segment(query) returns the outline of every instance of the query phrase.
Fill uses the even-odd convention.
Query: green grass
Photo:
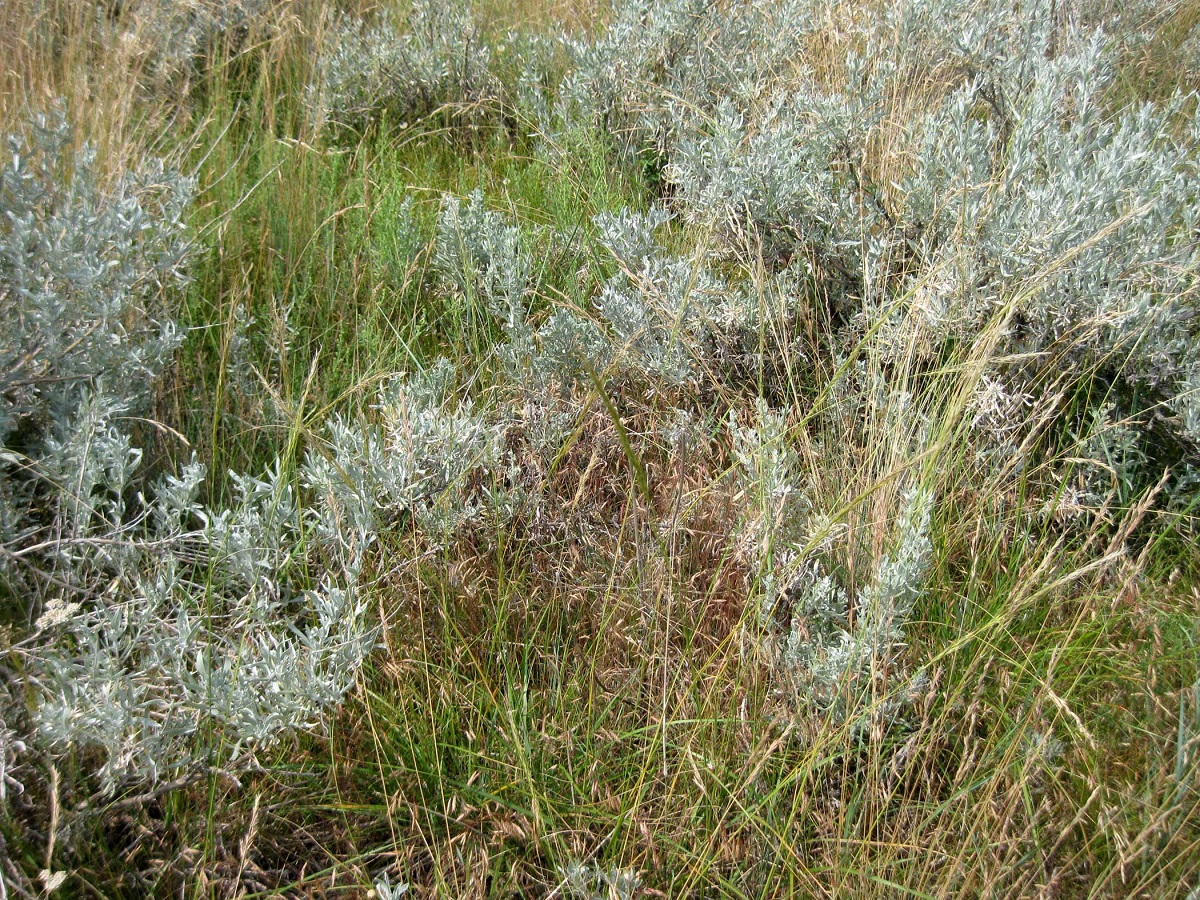
[[[639,173],[611,164],[611,151],[603,137],[585,134],[561,164],[533,154],[529,141],[500,128],[466,143],[452,132],[420,123],[403,131],[372,134],[355,145],[315,149],[305,141],[279,135],[253,108],[212,114],[196,152],[202,159],[196,228],[202,244],[184,314],[191,333],[173,398],[172,418],[216,470],[253,468],[275,458],[288,422],[300,418],[306,428],[318,426],[325,415],[370,404],[381,376],[425,367],[439,355],[483,359],[499,335],[488,316],[438,294],[429,266],[429,251],[443,194],[461,197],[480,187],[492,206],[514,217],[521,227],[523,245],[538,261],[533,274],[536,308],[582,304],[594,289],[597,278],[578,278],[581,268],[597,265],[596,250],[588,240],[595,214],[646,203]],[[404,200],[412,199],[411,220],[401,214]],[[303,394],[309,406],[302,410],[295,405]]]

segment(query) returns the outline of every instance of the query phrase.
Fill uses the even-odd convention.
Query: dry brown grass
[[[593,34],[603,27],[611,8],[611,0],[481,0],[478,8],[484,20],[492,22],[502,30],[567,31],[588,35]]]

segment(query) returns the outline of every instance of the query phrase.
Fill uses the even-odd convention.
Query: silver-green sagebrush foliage
[[[345,129],[360,130],[386,115],[393,125],[402,126],[445,107],[455,107],[470,117],[471,107],[497,98],[498,85],[490,71],[491,49],[482,39],[470,4],[462,0],[440,3],[433,0],[418,0],[401,24],[386,10],[371,20],[345,18],[338,20],[318,62],[319,80],[309,90],[320,119]]]
[[[914,487],[901,496],[888,547],[878,559],[867,581],[851,597],[823,561],[837,555],[845,536],[839,528],[811,509],[795,452],[789,447],[789,435],[783,417],[759,401],[756,422],[744,427],[731,420],[733,450],[747,500],[743,534],[747,555],[758,571],[758,627],[773,661],[785,704],[802,714],[816,712],[857,729],[895,717],[910,687],[901,662],[906,623],[921,595],[932,549],[929,534],[933,500],[929,491]]]
[[[1114,111],[1108,107],[1117,60],[1136,28],[1116,39],[1103,29],[1117,24],[1113,10],[1061,8],[1050,2],[1017,16],[1005,3],[932,2],[888,5],[845,20],[845,67],[835,75],[807,64],[810,42],[827,38],[828,11],[810,2],[691,5],[684,2],[621,4],[607,33],[588,49],[561,92],[580,101],[559,114],[597,122],[619,118],[630,147],[658,165],[679,217],[725,236],[731,253],[748,243],[762,248],[766,261],[802,259],[827,282],[835,318],[834,350],[844,354],[863,338],[897,362],[915,351],[930,361],[998,327],[1004,330],[1003,348],[1028,360],[1022,366],[998,366],[994,375],[1025,396],[1040,354],[1057,358],[1061,377],[1095,378],[1124,416],[1138,416],[1132,404],[1150,404],[1158,427],[1193,463],[1196,392],[1197,134],[1189,96]],[[884,140],[905,142],[909,153],[881,169],[878,145]],[[636,322],[614,292],[612,309]]]
[[[30,137],[8,136],[0,189],[3,193],[2,301],[6,328],[2,347],[3,407],[0,411],[0,435],[6,442],[23,426],[43,435],[54,421],[63,424],[84,393],[99,383],[123,382],[121,403],[146,405],[153,381],[182,338],[160,297],[162,289],[183,279],[181,267],[187,252],[183,215],[192,193],[189,180],[150,160],[141,169],[121,175],[113,187],[102,187],[94,149],[86,145],[76,151],[62,113],[38,116],[31,125]]]
[[[520,229],[506,221],[502,215],[486,208],[482,191],[476,188],[465,202],[450,196],[445,197],[438,218],[432,265],[456,300],[467,308],[481,306],[510,330],[526,319],[525,301],[530,279],[530,261],[520,248]]]
[[[162,524],[144,538],[123,540],[115,579],[99,597],[50,601],[37,624],[44,647],[32,654],[44,695],[37,716],[42,735],[57,747],[97,747],[103,754],[98,774],[107,792],[127,780],[148,782],[218,762],[200,738],[215,732],[225,744],[224,752],[242,761],[296,730],[319,728],[324,710],[337,703],[354,682],[359,665],[373,644],[358,591],[356,560],[342,558],[328,575],[310,572],[302,551],[312,526],[298,508],[290,486],[274,470],[263,479],[237,478],[239,504],[211,515],[194,501],[204,468],[194,463],[177,479],[169,476],[150,515]]]
[[[1101,32],[1038,16],[1023,25],[998,6],[931,3],[885,8],[856,20],[842,84],[806,68],[802,50],[823,25],[819,8],[805,2],[713,4],[624,3],[604,34],[570,44],[574,69],[534,118],[542,131],[620,123],[630,148],[659,161],[668,204],[596,217],[592,225],[606,275],[585,307],[535,312],[535,271],[518,227],[486,205],[482,192],[442,201],[429,260],[435,286],[462,312],[498,324],[496,349],[507,377],[568,399],[578,386],[662,396],[721,388],[788,349],[765,336],[772,301],[789,324],[817,271],[838,271],[840,320],[826,341],[836,360],[864,351],[885,366],[914,353],[930,360],[999,322],[1006,348],[1030,358],[1061,345],[1067,371],[1102,376],[1114,396],[1075,436],[1084,466],[1058,499],[1062,511],[1130,499],[1146,457],[1123,417],[1133,391],[1148,390],[1187,464],[1194,464],[1197,362],[1194,331],[1196,126],[1180,122],[1186,98],[1112,115],[1102,107],[1113,49]],[[220,511],[201,504],[202,464],[147,482],[134,427],[182,337],[163,298],[186,281],[188,179],[153,162],[102,187],[88,148],[73,152],[63,118],[48,117],[11,142],[3,177],[3,305],[13,328],[3,344],[3,568],[11,588],[42,598],[43,732],[57,742],[101,745],[105,784],[187,765],[191,736],[215,725],[237,746],[261,745],[292,728],[310,727],[345,692],[370,644],[358,579],[378,532],[406,520],[439,543],[517,502],[510,486],[532,483],[505,446],[510,425],[545,420],[547,453],[570,433],[570,414],[518,390],[507,395],[522,411],[480,411],[453,388],[458,376],[448,361],[382,388],[368,422],[334,416],[293,479],[277,465],[261,478],[234,476],[239,502]],[[823,568],[809,504],[781,417],[759,400],[757,425],[730,427],[731,450],[745,478],[743,539],[757,572],[761,628],[775,634],[779,665],[818,709],[832,711],[895,658],[927,564],[931,493],[913,487],[902,502],[893,546],[851,598]],[[339,20],[308,98],[329,121],[358,130],[383,113],[401,120],[498,96],[490,52],[467,5],[417,3],[406,19]],[[1035,401],[1029,366],[997,364],[970,402],[979,460],[1006,455],[1021,439],[1012,414]],[[905,127],[918,152],[888,184],[869,159],[885,106],[917,65],[937,70],[939,91]],[[864,375],[833,384],[838,409],[916,409],[913,398]],[[761,248],[796,258],[751,285],[726,275],[736,241],[757,236]],[[698,227],[721,239],[690,254],[666,249],[665,230]],[[544,94],[551,87],[530,68],[520,76]]]
[[[318,727],[323,712],[344,696],[372,642],[357,584],[362,552],[316,534],[331,512],[320,503],[304,507],[278,464],[261,478],[233,475],[239,501],[230,509],[213,509],[199,500],[206,469],[195,459],[176,474],[147,479],[134,425],[145,421],[155,384],[182,339],[169,310],[169,292],[182,287],[190,245],[183,219],[192,189],[188,180],[158,162],[103,184],[89,146],[73,151],[71,132],[61,114],[34,120],[28,139],[12,137],[0,187],[5,220],[0,227],[0,298],[7,323],[2,348],[3,541],[0,568],[6,593],[36,618],[32,645],[23,652],[39,699],[34,719],[50,747],[99,750],[97,774],[106,792],[127,781],[151,782],[206,763],[217,733],[229,754],[248,756],[294,730]]]
[[[141,82],[144,87],[160,94],[171,93],[183,97],[206,76],[210,75],[223,63],[245,51],[253,41],[260,41],[279,28],[278,11],[269,0],[133,0],[114,9],[112,25],[115,41],[130,47],[141,59],[143,75]]]
[[[301,474],[307,486],[328,505],[329,512],[320,521],[321,534],[328,542],[353,542],[357,547],[370,543],[381,528],[408,519],[431,536],[445,541],[459,528],[482,515],[489,507],[488,492],[472,493],[471,476],[480,473],[487,479],[497,470],[503,470],[502,427],[477,414],[470,400],[452,402],[454,370],[444,358],[425,373],[398,379],[380,391],[377,407],[379,424],[348,424],[337,417],[328,424],[328,446],[309,452]]]
[[[572,860],[560,870],[564,895],[575,900],[600,900],[600,898],[615,897],[619,900],[629,900],[636,896],[642,882],[637,870],[632,868],[625,869],[612,865],[608,869]]]
[[[233,92],[211,119],[200,92],[172,109],[197,133],[198,182],[148,151],[130,170],[109,171],[59,114],[34,117],[0,162],[0,593],[6,712],[0,727],[0,799],[99,796],[127,810],[223,772],[263,771],[300,732],[331,737],[267,777],[324,798],[304,814],[341,817],[324,855],[382,898],[461,889],[467,867],[487,868],[488,890],[595,898],[702,892],[711,876],[746,894],[851,889],[851,872],[937,828],[942,848],[887,871],[918,894],[941,897],[978,858],[1001,873],[979,893],[1054,892],[1059,865],[1114,884],[1169,846],[1186,869],[1195,782],[1195,690],[1180,690],[1171,769],[1146,752],[1175,700],[1145,672],[1196,675],[1184,650],[1196,610],[1176,597],[1191,576],[1200,458],[1198,106],[1194,93],[1129,104],[1122,92],[1129,55],[1153,43],[1165,19],[1145,5],[929,1],[852,5],[813,0],[629,0],[592,34],[493,32],[494,7],[418,2],[296,11],[309,61],[281,53],[257,83],[249,34],[273,41],[277,4],[149,3],[109,12],[115,33],[144,16],[146,86],[185,84],[213,61]],[[259,802],[231,855],[228,823],[211,799],[203,854],[237,856],[236,892],[250,885]],[[196,359],[221,360],[216,391],[169,423],[162,396]],[[1145,688],[1145,720],[1093,700],[1112,680]],[[319,879],[307,844],[277,865],[300,881]],[[1142,795],[1112,775],[1119,767],[1147,775]],[[241,453],[260,462],[224,473],[213,460]],[[1164,665],[1157,647],[1172,628],[1176,658]],[[978,822],[980,850],[954,859]],[[681,825],[660,814],[692,799]]]
[[[31,569],[21,564],[35,546],[45,560],[86,556],[93,532],[126,521],[131,475],[140,462],[141,452],[130,444],[127,423],[146,412],[155,381],[182,338],[163,301],[162,291],[183,279],[181,268],[187,248],[182,215],[192,191],[187,180],[158,164],[121,176],[110,189],[100,187],[94,149],[71,149],[71,133],[61,113],[35,119],[28,138],[9,137],[8,156],[0,177],[4,219],[0,232],[0,298],[7,327],[0,348],[1,380],[0,441],[5,449],[3,489],[0,504],[5,552],[0,562],[13,585],[32,590]]]

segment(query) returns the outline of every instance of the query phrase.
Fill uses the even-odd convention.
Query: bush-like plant
[[[799,711],[817,712],[858,729],[872,722],[885,722],[898,712],[908,685],[901,676],[905,625],[922,593],[932,548],[929,536],[932,498],[928,491],[912,488],[900,498],[900,508],[887,549],[878,556],[871,577],[850,597],[834,575],[826,572],[821,560],[835,553],[843,538],[836,526],[813,512],[783,417],[759,401],[756,422],[744,427],[731,420],[733,455],[739,467],[746,499],[743,527],[744,552],[757,571],[758,626],[772,657],[786,703]]]
[[[484,511],[483,496],[473,496],[469,477],[479,472],[486,476],[502,465],[503,457],[501,447],[502,427],[475,413],[469,399],[451,405],[455,369],[443,358],[432,368],[421,375],[398,379],[380,391],[378,406],[380,425],[348,424],[337,417],[330,422],[328,449],[309,451],[303,470],[304,483],[329,505],[330,517],[321,521],[321,535],[329,541],[369,543],[380,528],[407,516],[433,538],[443,540]]]
[[[178,96],[185,94],[198,77],[210,72],[214,61],[231,57],[245,49],[252,35],[262,38],[277,26],[276,17],[272,15],[277,5],[269,0],[134,0],[122,17],[125,28],[118,39],[133,46],[143,57],[143,84],[162,94],[172,93]]]
[[[520,233],[517,227],[506,223],[503,216],[486,208],[481,190],[475,189],[465,203],[447,195],[440,211],[432,264],[445,283],[467,307],[480,303],[494,316],[511,328],[525,319],[524,297],[529,286],[529,261],[520,249]]]
[[[342,128],[359,131],[385,116],[394,124],[410,123],[449,105],[464,113],[497,96],[497,86],[490,72],[491,50],[483,41],[469,3],[459,0],[442,3],[431,0],[417,0],[402,25],[384,12],[371,21],[344,17],[335,25],[317,62],[320,80],[309,89],[320,119]]]
[[[912,355],[926,362],[998,329],[1005,349],[1026,354],[1024,365],[994,373],[1018,396],[1035,397],[1039,354],[1056,359],[1055,379],[1093,381],[1137,418],[1147,407],[1176,411],[1172,420],[1155,414],[1156,447],[1195,459],[1191,426],[1196,365],[1197,193],[1197,130],[1184,117],[1190,98],[1127,109],[1110,109],[1115,61],[1141,24],[1115,41],[1095,28],[1114,21],[1115,10],[1044,8],[1030,18],[1015,15],[1004,2],[888,4],[843,22],[841,61],[808,62],[814,43],[833,39],[817,4],[801,2],[711,4],[700,10],[678,2],[625,4],[564,86],[563,98],[595,98],[604,116],[621,118],[632,147],[657,159],[672,205],[682,218],[725,234],[727,248],[757,247],[768,267],[804,256],[845,329],[829,341],[843,357],[866,335],[874,348],[898,362]],[[613,284],[601,302],[645,343],[644,300]],[[1122,19],[1142,22],[1146,13],[1125,11]]]
[[[58,748],[96,748],[102,754],[98,772],[104,791],[126,782],[150,782],[233,760],[245,761],[293,731],[319,727],[323,711],[336,704],[353,684],[360,664],[374,644],[357,586],[358,560],[331,550],[331,572],[313,571],[313,561],[302,549],[310,540],[311,519],[319,514],[302,512],[288,483],[275,468],[263,478],[237,478],[239,504],[214,515],[195,502],[204,468],[194,462],[177,478],[168,476],[148,517],[158,526],[143,537],[122,537],[117,554],[107,553],[113,580],[104,594],[70,603],[53,599],[39,620],[38,647],[30,653],[44,695],[36,716],[42,735]]]
[[[191,185],[160,162],[103,184],[88,146],[72,153],[71,132],[62,114],[33,121],[29,138],[9,137],[10,154],[0,175],[0,300],[8,328],[0,345],[0,435],[3,526],[0,565],[7,597],[38,622],[25,652],[37,699],[35,722],[51,748],[100,752],[95,769],[106,792],[127,781],[148,782],[269,746],[291,730],[318,726],[322,712],[344,695],[373,642],[357,587],[363,548],[320,539],[313,529],[330,515],[322,503],[306,508],[278,463],[262,478],[232,476],[240,500],[230,509],[211,509],[198,500],[205,468],[194,460],[178,474],[147,480],[132,423],[144,420],[155,383],[181,339],[167,306],[167,293],[182,284],[189,246],[184,221]]]
[[[129,476],[140,455],[116,421],[144,414],[157,377],[182,338],[163,301],[163,290],[182,282],[187,246],[183,214],[192,194],[189,181],[157,162],[120,176],[110,188],[102,186],[94,150],[86,145],[75,152],[66,118],[59,113],[34,119],[27,136],[9,136],[6,162],[0,172],[0,313],[9,324],[0,340],[0,444],[4,449],[4,488],[0,496],[0,535],[5,547],[0,569],[16,591],[33,570],[19,563],[30,543],[62,548],[64,540],[84,538],[104,515],[121,517],[128,497]]]

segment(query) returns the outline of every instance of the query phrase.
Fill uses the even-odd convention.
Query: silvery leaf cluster
[[[346,16],[336,23],[317,62],[320,77],[308,90],[318,119],[357,132],[385,116],[395,125],[406,125],[445,106],[469,107],[495,97],[498,87],[490,72],[491,50],[482,38],[469,3],[458,0],[417,0],[402,23],[385,11],[368,20]]]

